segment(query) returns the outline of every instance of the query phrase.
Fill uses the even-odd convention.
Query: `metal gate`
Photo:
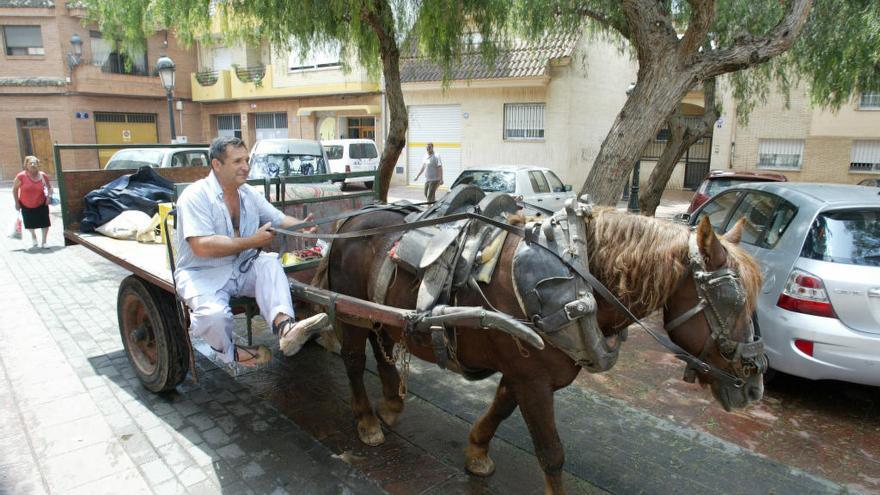
[[[436,153],[441,159],[443,167],[443,179],[446,186],[450,185],[460,172],[461,166],[461,109],[459,105],[431,105],[427,106],[409,106],[409,121],[407,146],[408,182],[415,183],[414,179],[419,170],[426,155],[425,147],[428,142],[432,142]],[[418,182],[424,182],[424,173]]]
[[[685,175],[683,183],[683,187],[687,189],[696,190],[708,174],[710,167],[710,156],[712,145],[712,136],[707,136],[694,143],[686,152],[684,159],[685,163]]]
[[[94,112],[97,144],[158,144],[157,118],[155,114],[141,113]],[[98,153],[100,165],[102,168],[118,149],[100,149]]]

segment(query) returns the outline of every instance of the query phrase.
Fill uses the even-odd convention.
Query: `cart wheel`
[[[119,326],[123,345],[136,374],[145,387],[154,392],[161,392],[175,388],[185,377],[189,367],[188,348],[177,318],[174,296],[132,274],[123,280],[118,291],[117,307]]]

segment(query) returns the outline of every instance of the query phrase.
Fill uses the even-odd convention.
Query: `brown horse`
[[[689,229],[683,225],[599,208],[586,223],[591,272],[640,319],[662,308],[666,324],[675,319],[682,321],[669,338],[691,354],[703,356],[706,362],[743,379],[735,385],[703,370],[696,373],[701,384],[710,386],[714,397],[727,409],[744,407],[764,394],[761,374],[747,370],[715,341],[705,312],[686,315],[699,301],[698,286],[689,266]],[[497,371],[503,374],[491,407],[472,427],[465,453],[467,471],[484,477],[494,473],[494,464],[488,455],[489,444],[501,422],[519,407],[531,434],[537,458],[544,473],[547,493],[563,493],[562,478],[564,451],[557,433],[554,415],[554,391],[569,385],[581,370],[574,360],[553,346],[523,351],[522,344],[507,334],[494,330],[456,327],[457,361],[465,368]],[[335,325],[342,340],[342,355],[352,389],[352,406],[360,439],[372,447],[385,442],[380,420],[391,427],[405,406],[399,394],[400,377],[392,359],[394,344],[404,339],[407,350],[422,360],[437,362],[429,342],[404,336],[401,328],[371,328],[370,323],[339,316]],[[707,272],[727,268],[737,275],[746,300],[733,319],[726,344],[752,341],[751,317],[761,275],[754,261],[737,246],[741,230],[739,225],[721,240],[716,236],[707,220],[697,226],[696,242]],[[327,287],[333,291],[368,300],[372,290],[369,285],[395,238],[394,233],[372,237],[335,240],[324,264]],[[486,300],[498,310],[518,318],[526,318],[515,294],[511,272],[513,254],[521,238],[510,234],[504,243],[498,266],[489,284],[481,286],[486,298],[467,286],[457,292],[451,303],[466,306],[486,306]],[[415,308],[418,279],[399,269],[388,291],[385,304],[401,308]],[[383,387],[383,395],[374,412],[363,383],[366,341],[371,341]],[[341,226],[340,233],[398,224],[404,221],[401,213],[385,210],[354,217]],[[598,324],[606,336],[613,336],[628,326],[632,321],[604,300],[598,299]]]

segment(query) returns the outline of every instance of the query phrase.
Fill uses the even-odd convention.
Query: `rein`
[[[435,218],[344,233],[325,234],[298,232],[298,230],[329,223],[338,220],[357,216],[374,211],[389,210],[407,205],[389,204],[364,211],[358,210],[295,225],[288,229],[274,228],[270,230],[289,236],[308,239],[354,239],[410,230],[423,227],[449,223],[469,219],[480,221],[523,238],[526,242],[540,247],[556,257],[581,277],[611,305],[630,319],[670,352],[678,359],[686,363],[688,369],[693,369],[730,383],[737,388],[744,386],[744,380],[726,371],[711,365],[672,342],[668,337],[659,334],[650,329],[638,318],[611,292],[585,268],[564,258],[553,249],[541,242],[537,235],[531,234],[525,230],[477,213],[470,212],[458,213]],[[693,317],[697,311],[687,317]]]

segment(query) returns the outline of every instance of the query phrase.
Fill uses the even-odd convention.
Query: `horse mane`
[[[688,271],[688,245],[689,229],[685,226],[666,220],[620,212],[610,208],[599,207],[593,209],[593,218],[586,220],[591,272],[611,290],[637,317],[645,316],[661,308]],[[751,315],[761,283],[761,273],[755,261],[740,247],[720,238],[728,254],[728,265],[739,274],[746,293],[746,312]]]

